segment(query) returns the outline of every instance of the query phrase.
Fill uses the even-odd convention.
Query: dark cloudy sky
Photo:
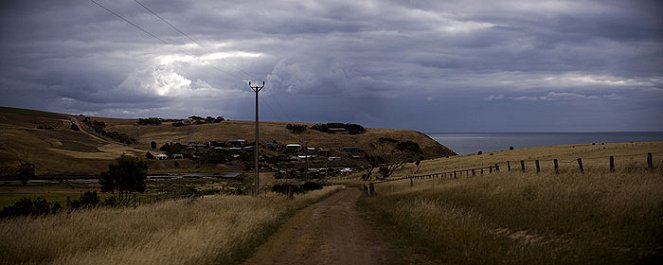
[[[328,1],[291,0],[285,1],[173,1],[137,0],[183,33],[173,28],[133,0],[94,0],[101,5],[148,32],[144,32],[89,0],[55,1],[3,0],[0,4],[0,105],[69,113],[116,117],[187,117],[191,115],[222,116],[232,119],[253,119],[254,95],[245,83],[249,80],[265,80],[267,84],[261,95],[261,116],[268,120],[293,121],[355,122],[372,127],[409,128],[432,132],[487,131],[663,131],[663,1],[533,1],[340,0]]]

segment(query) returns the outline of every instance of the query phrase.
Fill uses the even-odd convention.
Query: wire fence
[[[552,158],[548,159],[530,159],[501,161],[496,163],[485,166],[462,168],[423,174],[405,176],[396,178],[384,179],[372,182],[366,187],[366,191],[369,195],[374,194],[374,185],[382,183],[409,180],[412,186],[415,180],[419,180],[443,178],[449,178],[453,179],[465,176],[466,177],[480,176],[505,171],[542,173],[544,169],[555,174],[560,174],[563,168],[566,172],[575,171],[583,174],[589,170],[596,169],[596,167],[588,168],[585,162],[592,161],[592,166],[601,165],[602,168],[606,166],[610,172],[615,172],[618,168],[615,163],[616,158],[620,158],[622,162],[631,162],[621,167],[624,169],[632,169],[639,168],[654,172],[655,167],[653,158],[655,154],[651,153],[641,154],[602,156],[597,156],[564,160]],[[646,161],[646,165],[639,164]],[[656,154],[658,158],[662,154]],[[631,158],[626,160],[623,158]]]

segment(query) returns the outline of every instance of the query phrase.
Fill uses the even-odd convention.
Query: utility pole
[[[309,170],[308,153],[308,142],[309,141],[305,142],[305,158],[306,172],[305,170],[306,181],[308,181],[309,177]]]
[[[255,187],[254,196],[257,196],[259,193],[259,187],[260,182],[259,177],[259,103],[258,96],[259,92],[263,89],[265,85],[264,81],[262,82],[262,86],[252,86],[249,80],[248,84],[250,88],[254,91],[256,96],[255,99],[255,107],[256,109],[255,113],[256,117],[255,126]]]

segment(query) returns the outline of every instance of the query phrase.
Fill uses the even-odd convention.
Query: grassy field
[[[82,123],[83,117],[79,116],[0,107],[0,178],[7,176],[18,166],[19,161],[26,161],[35,164],[36,175],[96,175],[107,169],[107,164],[122,154],[126,154],[141,157],[148,151],[155,153],[161,152],[151,148],[150,143],[154,140],[159,147],[168,142],[177,142],[185,144],[191,141],[203,142],[214,141],[225,141],[231,139],[240,138],[251,141],[254,135],[254,122],[229,120],[218,123],[179,127],[175,127],[169,122],[159,125],[149,125],[139,126],[136,119],[120,119],[92,117],[92,119],[106,122],[106,131],[123,133],[138,140],[138,144],[126,145],[101,136]],[[286,129],[287,122],[260,122],[261,141],[270,141],[275,140],[282,144],[289,143],[309,144],[309,147],[327,148],[335,155],[344,155],[340,150],[344,147],[358,147],[368,151],[373,143],[384,137],[417,142],[421,149],[423,158],[439,157],[453,152],[426,135],[417,131],[407,130],[375,128],[367,128],[365,133],[355,135],[345,134],[332,134],[311,130],[304,133],[293,133]],[[170,166],[160,167],[161,170],[174,170],[171,172],[199,172],[206,169],[201,169],[191,163],[183,163],[178,167]],[[69,128],[72,123],[78,124],[81,130],[75,131]],[[311,126],[314,123],[296,123]]]
[[[663,169],[660,156],[654,156],[657,169],[653,172],[647,172],[645,156],[639,155],[632,161],[621,160],[616,172],[609,172],[607,160],[592,165],[581,175],[575,167],[570,167],[557,176],[548,169],[537,175],[531,170],[525,172],[504,170],[485,176],[418,180],[412,188],[409,181],[399,181],[376,184],[378,196],[363,199],[359,205],[375,222],[379,223],[387,235],[406,252],[413,255],[422,255],[435,264],[655,264],[663,261]],[[426,161],[421,170],[429,173],[458,168],[478,167],[482,161],[486,164],[524,159],[557,158],[561,160],[572,160],[578,157],[602,157],[609,154],[624,158],[648,152],[660,153],[662,143],[619,144],[566,146],[497,152],[493,154],[476,155]]]
[[[134,208],[85,210],[69,214],[59,214],[41,217],[22,217],[0,221],[0,264],[183,264],[236,264],[247,258],[258,245],[282,222],[296,210],[339,190],[343,186],[331,186],[299,196],[292,200],[273,194],[266,194],[258,197],[240,196],[217,196],[192,199],[171,200]]]

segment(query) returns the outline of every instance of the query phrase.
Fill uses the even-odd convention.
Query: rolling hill
[[[109,162],[122,154],[142,157],[147,151],[156,152],[150,148],[150,142],[154,141],[160,146],[167,142],[178,142],[184,144],[191,142],[223,141],[240,138],[252,141],[254,134],[254,122],[229,120],[224,122],[177,127],[172,126],[172,122],[165,122],[160,125],[138,125],[136,119],[124,119],[89,117],[45,112],[34,110],[0,107],[0,164],[0,176],[8,176],[22,161],[34,164],[37,175],[46,176],[81,175],[95,175],[106,169]],[[261,142],[276,141],[281,144],[294,143],[338,151],[345,147],[357,147],[363,150],[372,150],[372,144],[377,142],[380,138],[386,138],[417,143],[422,151],[420,156],[426,159],[456,154],[426,135],[417,131],[379,128],[367,128],[363,134],[331,134],[309,129],[303,133],[294,133],[286,129],[287,122],[260,122]],[[135,138],[139,143],[128,144],[122,143],[94,129],[85,122],[86,118],[90,121],[104,122],[106,132]],[[311,127],[314,123],[296,123]]]

